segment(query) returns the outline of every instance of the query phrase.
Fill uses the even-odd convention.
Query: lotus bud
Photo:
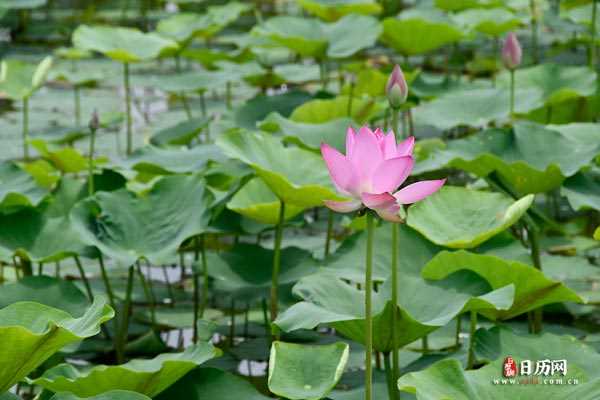
[[[510,32],[505,40],[504,45],[502,51],[502,59],[504,64],[507,69],[513,70],[518,67],[521,63],[522,55],[522,50],[520,44],[516,35],[512,32]]]
[[[389,77],[386,87],[386,93],[390,106],[395,109],[399,108],[402,104],[406,101],[408,93],[408,87],[403,73],[399,65],[395,65],[393,70]]]
[[[89,129],[93,132],[94,132],[98,129],[100,124],[98,115],[97,110],[94,110],[92,114],[92,116],[89,122]]]

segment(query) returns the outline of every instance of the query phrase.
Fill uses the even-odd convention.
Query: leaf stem
[[[475,334],[477,326],[477,312],[472,310],[470,313],[470,328],[469,343],[468,354],[467,369],[472,369],[475,363],[474,346],[474,342]]]
[[[80,127],[81,125],[81,116],[80,95],[80,89],[79,85],[74,85],[73,89],[74,91],[74,109],[75,123],[76,127]]]
[[[148,283],[144,275],[140,265],[139,260],[136,263],[136,267],[137,271],[146,299],[150,306],[152,330],[155,331],[157,330],[157,327],[155,311],[155,302],[151,291],[150,291]]]
[[[280,199],[279,216],[278,223],[276,227],[275,235],[274,252],[273,260],[272,279],[270,294],[270,312],[271,322],[276,320],[278,312],[278,284],[281,259],[281,247],[283,228],[285,217],[285,203]]]
[[[209,283],[208,266],[206,256],[206,239],[205,235],[201,235],[201,256],[203,279],[203,289],[202,294],[200,311],[199,315],[201,319],[202,318],[206,309],[208,302]]]
[[[590,43],[589,54],[589,67],[593,69],[595,68],[596,60],[596,38],[597,30],[596,26],[597,14],[597,0],[592,0],[592,9],[590,39],[591,39]]]
[[[131,104],[130,79],[129,63],[124,63],[124,84],[126,112],[126,131],[127,137],[126,154],[129,155],[132,153],[132,146],[133,148],[132,139],[132,127]]]
[[[372,325],[372,270],[374,227],[374,220],[373,215],[368,211],[366,215],[367,223],[367,236],[366,259],[365,282],[365,317],[366,321],[365,336],[365,346],[366,350],[365,357],[365,400],[372,400],[372,360],[373,348]]]
[[[90,143],[88,159],[88,196],[92,196],[94,192],[94,178],[93,171],[94,167],[93,163],[95,146],[95,140],[96,128],[90,128]]]
[[[29,161],[29,146],[28,142],[29,130],[29,105],[28,98],[24,98],[22,102],[22,107],[23,107],[22,111],[23,125],[22,129],[23,145],[23,149],[24,161]]]
[[[510,73],[510,118],[513,119],[514,117],[515,94],[515,70],[511,68]]]
[[[130,309],[131,307],[131,300],[133,285],[134,266],[133,264],[129,267],[128,274],[128,278],[126,290],[126,295],[124,304],[122,308],[122,319],[118,336],[118,344],[116,348],[117,361],[121,365],[124,361],[124,355],[125,345],[127,341]]]
[[[78,269],[84,285],[88,298],[91,303],[93,300],[93,294],[88,280],[86,276],[80,260],[78,255],[74,255],[73,257],[75,261],[76,265]]]

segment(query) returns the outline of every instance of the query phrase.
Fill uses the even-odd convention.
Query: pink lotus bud
[[[406,101],[408,93],[408,87],[403,73],[399,65],[395,65],[386,85],[386,93],[389,103],[392,108],[398,108]]]
[[[512,32],[510,32],[507,37],[504,44],[502,51],[502,56],[503,62],[506,68],[513,70],[521,64],[522,54],[522,50],[520,44],[516,35]]]

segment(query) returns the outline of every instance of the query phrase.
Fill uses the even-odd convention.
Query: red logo
[[[517,374],[517,366],[513,358],[509,356],[504,359],[503,366],[503,376],[506,378],[515,377]]]

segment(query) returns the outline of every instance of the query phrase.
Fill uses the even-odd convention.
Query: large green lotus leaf
[[[42,139],[31,139],[30,143],[37,151],[40,155],[40,157],[51,163],[55,168],[63,173],[77,173],[88,169],[89,163],[88,158],[83,156],[78,150],[72,147],[60,147],[56,145],[50,145]]]
[[[150,81],[150,85],[159,89],[170,93],[193,92],[202,92],[207,90],[223,88],[230,79],[229,74],[218,71],[196,71],[184,72],[173,75],[172,74],[153,77]]]
[[[41,7],[47,3],[47,0],[4,0],[1,5],[0,9],[4,8],[5,9],[18,9],[16,10]]]
[[[209,254],[208,272],[215,281],[215,289],[232,294],[239,297],[248,297],[253,298],[264,297],[270,289],[272,275],[273,251],[254,244],[238,244],[229,251],[220,253],[217,255]],[[295,247],[287,247],[282,249],[281,268],[278,285],[289,285],[296,282],[301,278],[315,272],[314,263],[309,252]]]
[[[509,31],[514,30],[525,22],[523,19],[506,9],[502,8],[492,8],[490,9],[473,9],[467,10],[453,16],[456,23],[468,30],[473,30],[488,35],[498,37]]]
[[[472,8],[476,8],[495,7],[503,4],[502,0],[434,0],[435,6],[446,11],[460,11]]]
[[[504,359],[508,354],[517,360],[524,359],[538,360],[545,359],[568,359],[569,367],[572,365],[586,373],[590,377],[598,377],[600,372],[596,366],[600,359],[600,355],[586,344],[569,335],[559,335],[551,333],[546,333],[539,335],[530,335],[522,333],[516,333],[505,327],[495,327],[488,329],[478,329],[475,334],[474,349],[478,360],[482,362],[492,362],[498,359]]]
[[[431,196],[409,208],[408,213],[407,224],[438,245],[453,248],[473,248],[516,223],[532,204],[534,196],[528,195],[516,201],[504,194],[480,191],[459,187],[444,187],[437,193]]]
[[[0,360],[0,392],[6,391],[40,365],[47,359],[66,345],[96,335],[100,330],[100,325],[114,316],[114,311],[107,305],[105,297],[96,297],[94,302],[81,318],[74,318],[64,311],[32,302],[20,302],[14,303],[0,310],[0,350],[3,356]]]
[[[326,34],[324,31],[324,25],[317,19],[304,18],[291,16],[277,16],[267,20],[262,24],[254,27],[253,33],[259,36],[266,37],[278,44],[286,47],[303,56],[319,58],[323,58],[326,54],[328,42]]]
[[[271,18],[261,25],[254,28],[253,32],[259,36],[265,37],[301,55],[321,59],[326,57],[333,58],[343,58],[348,57],[363,49],[373,46],[381,32],[381,28],[377,20],[373,17],[362,15],[350,14],[333,23],[324,23],[316,19],[303,18],[290,16],[279,16]]]
[[[380,4],[372,0],[298,0],[299,5],[308,12],[326,21],[336,21],[344,16],[348,14],[356,14],[369,15],[378,14],[383,10]]]
[[[561,189],[561,194],[567,198],[571,206],[575,210],[590,209],[600,210],[600,183],[597,173],[586,173],[580,172],[566,179]]]
[[[37,65],[14,59],[5,60],[0,63],[0,93],[3,93],[13,100],[21,100],[29,98],[36,90],[44,84],[49,70],[52,64],[52,57],[46,57]]]
[[[117,165],[124,168],[155,175],[164,175],[176,173],[198,172],[204,169],[212,161],[222,161],[224,158],[219,148],[213,145],[207,144],[191,147],[193,148],[173,147],[169,147],[161,148],[149,145],[136,150],[130,157],[119,162]]]
[[[204,128],[206,128],[210,122],[210,120],[207,116],[206,118],[196,118],[180,122],[172,126],[163,129],[155,133],[150,139],[150,143],[156,146],[164,146],[175,145],[188,146],[192,140],[196,138]]]
[[[404,375],[398,382],[399,389],[411,393],[416,394],[418,399],[478,400],[483,398],[491,400],[516,399],[547,400],[560,400],[568,398],[575,398],[579,400],[590,400],[597,399],[600,394],[600,379],[586,380],[583,375],[578,373],[577,368],[572,368],[568,378],[578,379],[579,384],[575,385],[564,384],[552,385],[530,384],[508,384],[508,380],[503,380],[502,373],[504,360],[500,359],[480,369],[468,371],[463,370],[461,362],[455,359],[446,359],[436,363],[425,370]],[[566,382],[566,378],[561,375],[553,376]],[[493,384],[497,378],[499,384]],[[512,381],[520,381],[519,377]]]
[[[67,391],[79,396],[85,397],[94,396],[112,390],[128,390],[136,392],[152,397],[160,393],[197,366],[221,354],[220,350],[207,343],[198,343],[179,353],[163,353],[152,359],[135,359],[121,365],[98,365],[86,370],[80,370],[69,364],[61,364],[46,371],[41,377],[31,380],[32,383],[55,392]]]
[[[382,31],[382,27],[376,18],[369,16],[350,14],[331,24],[325,26],[325,32],[328,38],[327,56],[330,58],[345,58],[351,56],[359,51],[373,46]]]
[[[65,392],[58,393],[51,397],[50,400],[150,400],[150,398],[142,394],[135,392],[131,391],[119,390],[112,390],[107,392],[94,396],[82,398],[75,395],[71,393]]]
[[[184,399],[191,400],[213,400],[230,398],[244,400],[267,400],[270,398],[258,392],[252,384],[243,378],[228,372],[214,368],[197,368],[189,373],[154,399],[159,400]]]
[[[460,90],[452,91],[442,95],[434,100],[420,105],[413,110],[415,122],[422,125],[431,125],[441,130],[445,130],[462,125],[477,127],[485,127],[491,122],[502,122],[508,120],[510,115],[509,105],[510,97],[510,91],[505,88],[481,88],[483,89]],[[526,113],[543,106],[543,92],[537,88],[522,89],[517,85],[515,96],[515,113]]]
[[[232,131],[219,136],[216,144],[221,147],[225,153],[231,157],[236,158],[250,165],[276,195],[280,199],[288,204],[306,208],[322,205],[324,200],[338,198],[331,186],[329,175],[322,158],[312,152],[295,147],[285,147],[279,139],[266,134],[241,131]]]
[[[562,102],[574,98],[592,96],[595,92],[596,72],[584,66],[574,66],[562,65],[551,63],[546,63],[530,67],[516,70],[515,77],[515,83],[519,89],[528,90],[540,90],[543,94],[543,99],[546,105],[551,106],[557,105]],[[498,76],[497,80],[498,84],[507,88],[510,86],[510,77],[508,72],[504,72]]]
[[[391,324],[392,313],[397,312],[397,343],[401,346],[411,343],[445,325],[458,315],[469,310],[508,310],[513,302],[514,286],[509,284],[497,290],[490,290],[490,284],[472,272],[466,273],[461,272],[452,276],[444,282],[428,282],[417,276],[410,274],[401,274],[398,282],[399,292],[398,306],[394,307],[390,301],[391,295],[391,282],[389,278],[373,297],[373,345],[376,350],[384,352],[390,351],[393,347]],[[274,324],[286,332],[298,329],[312,329],[321,324],[328,324],[341,334],[357,342],[364,343],[366,322],[364,314],[364,292],[329,273],[318,273],[302,279],[294,286],[293,293],[305,300],[290,307],[278,317]]]
[[[558,187],[566,177],[571,176],[590,163],[600,151],[600,130],[598,124],[580,123],[544,126],[528,122],[517,122],[512,131],[490,129],[464,139],[451,141],[446,149],[433,151],[427,159],[417,164],[414,172],[418,173],[448,167],[459,168],[483,177],[495,171],[519,193],[540,193]]]
[[[62,68],[56,69],[51,70],[49,74],[49,79],[54,80],[67,82],[72,85],[77,86],[90,85],[103,79],[104,75],[101,71],[95,70],[88,70],[84,69],[74,70],[69,67],[63,66]]]
[[[310,93],[294,90],[281,94],[270,96],[260,95],[248,101],[242,106],[236,109],[233,116],[235,124],[239,127],[247,129],[255,129],[257,122],[262,121],[270,112],[277,112],[281,114],[285,117],[289,116],[295,108],[312,99]]]
[[[349,347],[347,343],[339,342],[327,345],[306,345],[274,341],[271,347],[269,363],[268,385],[271,392],[288,399],[295,400],[318,400],[324,398],[334,387],[340,379],[347,363],[349,355]]]
[[[254,178],[245,184],[231,199],[227,204],[227,208],[240,214],[264,224],[275,225],[279,222],[280,201],[266,184],[259,178]],[[285,220],[289,220],[303,211],[303,207],[297,207],[293,205],[288,205],[285,209]]]
[[[36,262],[56,261],[83,252],[84,244],[79,238],[79,234],[74,230],[68,217],[70,211],[75,202],[81,198],[82,183],[72,178],[64,177],[53,194],[52,201],[45,203],[37,208],[24,208],[9,214],[0,214],[0,247],[13,255],[18,255]]]
[[[25,206],[36,206],[49,194],[47,190],[39,186],[31,175],[20,168],[15,164],[11,162],[0,163],[0,210],[7,211]]]
[[[161,264],[173,261],[176,257],[176,252],[180,244],[187,238],[203,233],[208,225],[209,215],[209,206],[212,200],[205,187],[205,183],[197,176],[174,175],[159,179],[147,194],[140,196],[123,189],[112,192],[98,192],[92,197],[79,202],[71,212],[71,219],[74,227],[79,233],[83,241],[98,248],[102,253],[111,257],[125,266],[131,265],[142,256],[154,264]]]
[[[284,117],[278,113],[271,113],[267,117],[261,124],[261,128],[265,130],[281,132],[285,141],[290,142],[314,151],[319,151],[321,144],[324,142],[345,153],[345,136],[348,127],[353,125],[353,121],[347,117],[331,120],[321,123],[312,123],[298,122]]]
[[[361,284],[364,280],[365,270],[366,232],[359,232],[346,239],[335,252],[327,260],[326,267],[329,272],[341,278]],[[399,226],[399,236],[398,243],[400,256],[398,262],[403,273],[419,277],[421,269],[441,248],[426,239],[416,231],[403,224]],[[383,282],[391,275],[391,226],[385,224],[375,230],[375,236],[373,252],[373,280],[377,282]]]
[[[494,328],[488,330],[481,329],[476,332],[475,341],[475,349],[478,360],[490,362],[487,366],[477,370],[464,371],[459,361],[454,359],[443,360],[422,371],[407,374],[400,378],[398,385],[401,390],[416,394],[419,399],[441,398],[454,400],[501,399],[549,399],[556,400],[568,398],[595,400],[600,394],[600,382],[596,365],[600,357],[596,351],[571,336],[560,336],[547,333],[540,335],[522,335],[516,334],[507,329]],[[562,379],[563,383],[555,385],[502,383],[502,375],[504,359],[510,355],[518,364],[526,358],[534,363],[539,360],[568,360],[566,375],[556,374],[552,377]],[[579,379],[578,384],[566,384],[567,379]],[[517,376],[516,380],[531,378],[526,376]],[[538,380],[547,379],[551,377],[537,376]]]
[[[559,282],[548,278],[540,271],[530,266],[517,261],[508,261],[495,256],[470,253],[463,250],[455,252],[442,251],[423,268],[422,274],[424,278],[436,280],[445,278],[454,272],[462,270],[470,270],[487,280],[494,290],[511,284],[515,286],[515,299],[513,305],[507,310],[481,310],[482,314],[491,319],[508,319],[548,304],[567,301],[580,303],[584,301],[575,292]]]
[[[144,33],[136,29],[132,28],[105,26],[96,26],[80,25],[73,33],[72,41],[75,46],[87,50],[99,52],[114,60],[126,63],[145,61],[156,58],[163,54],[170,52],[175,52],[178,48],[177,42],[162,37],[156,33]]]
[[[399,53],[405,55],[410,56],[428,53],[446,45],[457,42],[464,36],[461,30],[447,17],[438,10],[432,9],[410,9],[401,13],[399,18],[386,18],[383,22],[383,33],[380,39]]]
[[[323,123],[342,118],[348,118],[348,96],[339,96],[333,99],[317,99],[306,102],[295,109],[289,118],[293,121],[315,124]],[[370,120],[373,115],[380,110],[375,100],[367,98],[356,98],[352,100],[352,119],[360,124],[365,123]]]
[[[41,304],[68,312],[72,316],[78,317],[84,314],[89,305],[89,301],[83,292],[72,282],[59,279],[47,276],[27,276],[16,282],[5,283],[0,292],[0,308],[3,308],[13,303],[26,301],[31,302],[36,302]]]
[[[185,13],[179,13],[158,22],[156,30],[160,34],[174,40],[184,45],[195,37],[209,38],[217,33],[240,16],[240,14],[250,9],[249,5],[233,1],[221,6],[209,6],[204,14]]]

